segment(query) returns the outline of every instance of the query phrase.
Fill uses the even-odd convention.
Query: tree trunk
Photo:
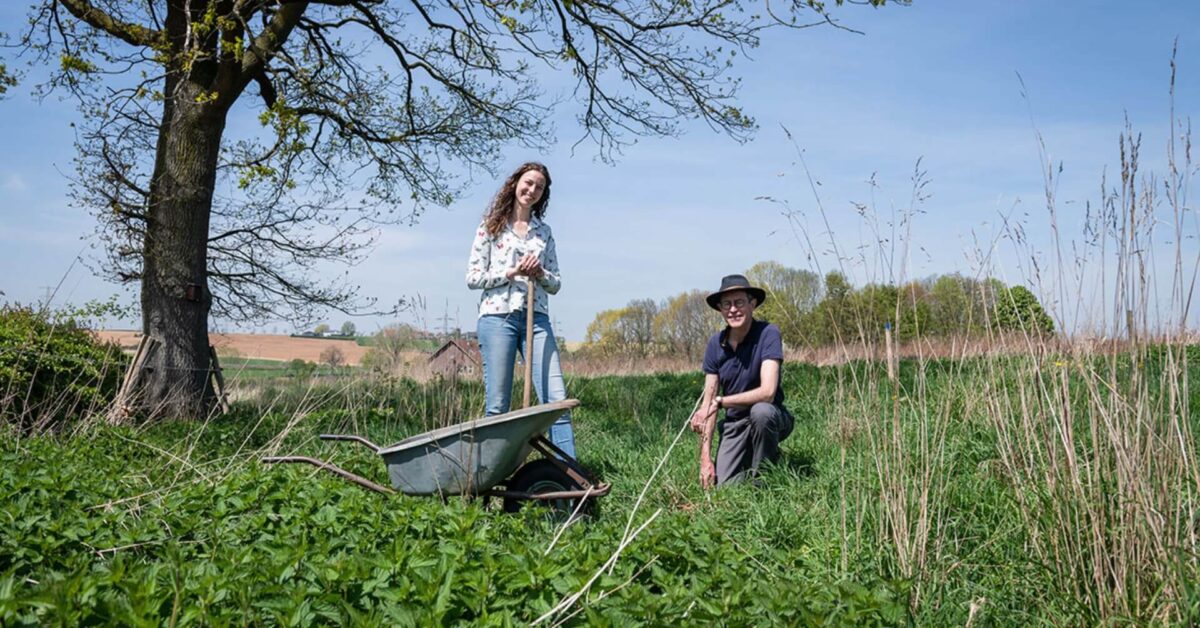
[[[206,91],[195,82],[169,76],[150,191],[141,292],[144,336],[159,345],[147,360],[130,398],[138,414],[147,417],[195,418],[204,416],[211,410],[216,399],[210,383],[208,316],[211,303],[207,277],[207,243],[217,167],[226,111],[205,101]]]

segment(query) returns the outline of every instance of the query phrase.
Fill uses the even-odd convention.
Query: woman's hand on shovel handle
[[[505,274],[508,279],[512,280],[521,275],[535,279],[540,278],[544,272],[537,255],[533,253],[527,253],[518,261],[516,265],[508,269]]]
[[[539,278],[543,274],[543,270],[541,266],[539,257],[533,253],[527,253],[518,265],[522,274],[535,279]]]

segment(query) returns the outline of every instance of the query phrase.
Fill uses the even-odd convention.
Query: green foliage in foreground
[[[584,403],[574,416],[582,462],[614,484],[597,521],[571,527],[547,554],[556,527],[533,510],[510,516],[465,500],[378,496],[308,467],[264,467],[254,460],[263,452],[312,454],[380,482],[387,482],[381,461],[361,447],[315,440],[320,432],[345,430],[387,443],[470,414],[483,401],[477,383],[419,385],[409,381],[263,391],[262,408],[243,401],[233,414],[202,425],[162,423],[139,430],[101,427],[82,437],[10,440],[0,458],[0,625],[108,623],[425,625],[467,622],[492,625],[527,624],[585,584],[615,551],[640,492],[688,416],[701,382],[699,374],[574,379],[567,389]],[[695,436],[685,433],[632,519],[635,527],[661,508],[662,514],[626,549],[614,570],[597,581],[572,622],[605,625],[843,625],[963,625],[976,607],[976,622],[994,625],[1081,625],[1098,621],[1087,605],[1058,584],[1054,567],[1032,558],[1009,480],[997,465],[995,436],[977,417],[966,415],[956,400],[994,365],[971,361],[925,365],[929,404],[952,413],[940,475],[949,482],[939,494],[927,567],[919,578],[904,577],[879,493],[874,454],[861,422],[838,422],[838,389],[856,378],[879,377],[878,367],[859,365],[823,369],[789,364],[784,382],[797,430],[784,444],[783,459],[758,488],[737,485],[706,494],[696,487]],[[916,368],[906,362],[901,373],[902,404],[917,390]],[[1200,412],[1200,382],[1192,381],[1190,406]],[[1140,366],[1149,374],[1157,367],[1157,357]],[[873,389],[886,404],[891,387]],[[1200,601],[1184,590],[1186,608]]]
[[[27,441],[0,456],[0,498],[6,505],[0,527],[0,623],[11,625],[110,623],[122,624],[331,623],[425,625],[464,621],[499,625],[526,624],[581,587],[609,557],[626,521],[618,511],[591,525],[571,527],[549,555],[543,556],[555,530],[534,511],[510,517],[465,501],[378,496],[306,468],[271,468],[231,455],[246,437],[256,447],[271,435],[267,429],[251,433],[223,420],[199,435],[175,425],[145,433],[107,429],[67,444],[45,439]],[[586,610],[588,620],[619,625],[680,616],[702,625],[723,621],[804,623],[820,620],[893,625],[904,620],[901,586],[878,579],[831,578],[827,567],[802,551],[781,552],[773,558],[746,556],[713,519],[677,511],[663,515],[627,550],[614,572],[599,579],[597,591],[613,590],[632,578],[628,585]],[[200,453],[187,464],[165,458],[156,448],[182,437]],[[342,462],[378,479],[382,466],[367,457]],[[761,573],[762,560],[769,560],[774,574]]]

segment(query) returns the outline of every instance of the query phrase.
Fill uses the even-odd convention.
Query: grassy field
[[[0,462],[0,625],[108,623],[126,624],[329,623],[422,625],[467,622],[494,625],[528,625],[591,582],[581,599],[541,623],[684,624],[1046,625],[1184,623],[1196,619],[1196,504],[1194,437],[1200,353],[1149,349],[1140,358],[1027,356],[902,363],[898,382],[888,382],[881,365],[860,363],[824,368],[789,364],[784,385],[797,423],[780,462],[759,487],[736,486],[705,493],[696,484],[696,439],[689,431],[673,446],[699,392],[700,374],[578,378],[567,384],[583,404],[575,416],[581,461],[614,485],[596,520],[564,530],[535,510],[508,516],[470,500],[378,496],[314,469],[262,466],[262,454],[314,454],[385,484],[383,464],[363,449],[315,440],[322,431],[343,430],[387,442],[471,416],[482,404],[481,385],[349,380],[312,386],[284,382],[205,424],[164,423],[140,429],[97,426],[76,436],[7,439]],[[1125,423],[1119,407],[1144,407],[1144,429],[1105,431],[1102,422]],[[609,570],[604,565],[638,529]]]
[[[286,377],[290,375],[288,361],[247,358],[229,356],[221,358],[221,364],[224,375],[230,379],[243,378],[257,378]]]
[[[349,375],[357,371],[357,367],[347,366],[330,367],[323,364],[306,363],[303,368],[299,369],[289,361],[236,357],[230,356],[221,358],[222,371],[225,378],[231,382],[251,380],[269,380],[277,378],[306,378],[316,375],[328,376],[332,375],[341,376]]]

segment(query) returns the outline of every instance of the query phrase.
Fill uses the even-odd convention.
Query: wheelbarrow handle
[[[354,435],[328,434],[321,434],[319,437],[323,440],[350,441],[357,442],[371,449],[373,452],[378,453],[381,447],[362,437]]]
[[[393,490],[375,483],[369,480],[327,462],[309,457],[299,456],[262,457],[261,462],[267,464],[292,463],[300,463],[309,464],[332,473],[364,488],[383,494],[395,494]]]

